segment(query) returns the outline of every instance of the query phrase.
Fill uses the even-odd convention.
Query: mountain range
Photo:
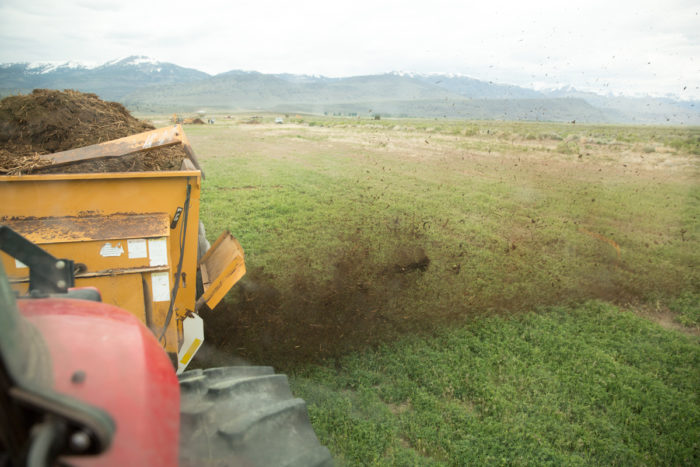
[[[288,74],[265,74],[253,71],[236,70],[214,75],[141,56],[133,56],[95,66],[71,62],[59,64],[41,63],[18,63],[0,64],[0,96],[30,92],[33,88],[70,89],[97,93],[102,99],[120,101],[132,110],[143,112],[186,112],[201,109],[224,111],[272,111],[284,113],[321,113],[351,115],[376,115],[408,117],[595,122],[600,123],[628,123],[700,125],[700,101],[680,101],[669,98],[608,96],[568,88],[544,91],[485,81],[459,75],[393,72],[384,74],[338,78]]]

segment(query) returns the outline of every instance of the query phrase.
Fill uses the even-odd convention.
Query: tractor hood
[[[74,465],[177,465],[178,455],[177,451],[179,427],[179,386],[171,361],[151,332],[135,317],[122,309],[106,304],[74,299],[18,299],[20,313],[41,332],[50,353],[54,390],[101,408],[109,413],[116,421],[116,432],[112,445],[106,453],[98,457],[71,458],[65,460]]]

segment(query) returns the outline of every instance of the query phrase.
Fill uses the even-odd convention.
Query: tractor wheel
[[[228,367],[186,371],[180,377],[181,399],[180,466],[332,466],[333,462],[329,450],[320,444],[310,423],[305,402],[292,396],[286,375],[274,373],[272,367],[249,366]]]

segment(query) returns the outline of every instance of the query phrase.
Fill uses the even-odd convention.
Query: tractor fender
[[[101,456],[62,459],[72,465],[98,466],[107,465],[177,465],[178,459],[180,393],[178,382],[172,363],[152,333],[133,315],[113,305],[82,300],[49,298],[45,299],[20,299],[18,303],[21,314],[39,330],[49,350],[53,375],[53,389],[103,409],[113,417],[116,423],[115,437],[109,450]]]

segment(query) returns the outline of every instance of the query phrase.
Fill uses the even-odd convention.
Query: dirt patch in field
[[[353,242],[336,256],[330,277],[319,277],[307,271],[299,270],[293,275],[292,286],[285,290],[277,288],[275,275],[261,269],[252,269],[237,286],[230,302],[220,304],[215,311],[202,313],[205,325],[205,345],[198,355],[195,365],[205,367],[232,364],[231,358],[260,362],[284,369],[299,364],[339,357],[351,351],[375,345],[405,333],[416,324],[393,307],[394,299],[413,286],[430,267],[430,261],[423,248],[414,241],[397,247],[387,254],[383,254],[384,262],[378,263],[373,250],[361,242]]]
[[[693,327],[685,326],[678,321],[678,314],[665,307],[636,306],[638,307],[633,308],[637,314],[657,324],[666,329],[677,331],[692,337],[700,338],[700,327],[697,326]]]
[[[152,151],[141,153],[137,153],[122,157],[88,161],[55,167],[44,167],[33,171],[33,173],[90,173],[113,172],[130,172],[161,171],[180,170],[182,166],[182,160],[187,157],[183,148],[178,145],[160,148]]]
[[[39,173],[112,172],[164,170],[178,170],[186,154],[181,147],[168,147],[124,157],[82,162],[58,167],[47,167],[47,162],[37,156],[96,144],[154,129],[152,125],[133,117],[125,107],[119,103],[103,101],[97,95],[70,90],[61,91],[38,89],[27,95],[8,96],[0,102],[0,173],[7,174]]]

